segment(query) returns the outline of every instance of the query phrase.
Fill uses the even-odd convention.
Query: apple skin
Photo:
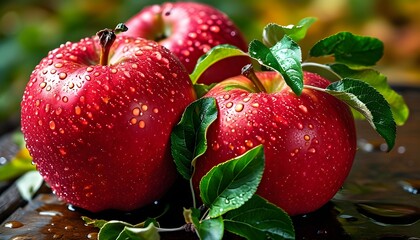
[[[176,55],[184,65],[189,73],[192,73],[199,58],[213,47],[222,44],[229,44],[237,47],[245,52],[248,52],[248,45],[246,41],[239,30],[226,14],[206,4],[190,2],[179,2],[171,3],[167,2],[160,5],[157,4],[146,7],[137,14],[130,18],[126,23],[128,31],[122,34],[137,37],[141,37],[153,40],[166,47]],[[242,67],[251,62],[249,58],[244,56],[232,57],[222,60],[211,67],[198,79],[197,83],[211,84],[240,74]]]
[[[169,139],[172,128],[178,121],[185,107],[195,99],[195,93],[187,72],[184,67],[170,51],[155,42],[143,39],[118,36],[110,50],[109,64],[103,66],[98,64],[101,48],[98,37],[86,38],[76,43],[69,42],[50,52],[35,68],[26,87],[21,104],[21,119],[22,129],[28,149],[38,170],[55,193],[70,204],[94,212],[109,209],[128,211],[141,207],[160,198],[173,183],[177,175],[170,152]]]
[[[218,118],[209,128],[207,134],[208,148],[204,155],[197,159],[193,180],[194,186],[198,186],[201,178],[214,166],[243,153],[259,144],[263,144],[266,164],[262,180],[257,191],[258,194],[285,210],[289,215],[295,215],[309,213],[319,208],[330,200],[341,187],[351,168],[356,150],[356,132],[353,116],[348,106],[329,94],[314,90],[304,89],[300,97],[296,96],[286,84],[281,76],[274,72],[256,72],[258,77],[268,91],[257,93],[254,86],[249,79],[243,76],[234,77],[220,83],[210,90],[204,97],[214,97],[217,103],[218,111]],[[330,83],[317,74],[304,72],[304,84],[325,88]]]

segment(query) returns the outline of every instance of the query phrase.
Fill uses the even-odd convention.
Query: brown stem
[[[96,33],[99,38],[100,43],[101,47],[100,61],[100,65],[108,65],[109,61],[109,57],[110,49],[116,38],[116,33],[123,32],[127,31],[128,29],[122,22],[115,27],[115,29],[104,29]]]
[[[254,85],[257,88],[258,92],[267,92],[267,91],[264,86],[256,75],[252,64],[248,64],[244,66],[241,71],[241,74],[251,80],[251,81]]]

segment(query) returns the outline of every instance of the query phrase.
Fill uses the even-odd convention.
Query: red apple
[[[128,31],[123,34],[127,35],[155,40],[173,52],[181,61],[185,66],[190,74],[194,69],[198,59],[209,50],[213,47],[222,44],[229,44],[237,47],[246,52],[248,48],[247,43],[239,30],[229,18],[222,12],[210,6],[201,3],[187,2],[178,2],[174,3],[164,3],[160,5],[153,5],[145,8],[137,14],[127,21]],[[249,58],[245,57],[231,57],[219,62],[215,65],[207,70],[198,80],[198,82],[208,84],[220,81],[233,76],[240,74],[241,68],[250,62]]]
[[[161,197],[174,181],[177,173],[170,154],[169,143],[170,133],[186,106],[195,99],[195,94],[187,72],[184,67],[170,51],[153,41],[125,36],[116,36],[112,30],[105,30],[98,33],[98,37],[86,38],[76,43],[69,42],[50,52],[33,71],[22,100],[21,123],[27,146],[40,173],[58,196],[76,206],[95,212],[108,209],[131,210],[145,205]]]
[[[274,72],[258,72],[257,75],[267,92],[259,92],[250,80],[243,76],[234,77],[220,83],[208,92],[205,97],[214,97],[217,103],[218,111],[218,118],[209,128],[207,134],[208,149],[204,155],[197,160],[195,174],[193,180],[196,187],[203,175],[216,165],[241,154],[258,145],[263,143],[266,165],[262,180],[257,191],[261,196],[282,208],[291,215],[303,214],[316,210],[329,201],[341,187],[351,168],[356,150],[356,137],[355,126],[351,111],[348,106],[329,94],[315,90],[305,89],[299,97],[286,85],[282,77]],[[304,77],[304,84],[325,88],[330,82],[315,74],[305,72]]]

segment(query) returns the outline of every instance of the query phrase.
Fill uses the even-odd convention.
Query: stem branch
[[[247,64],[242,68],[241,73],[242,75],[251,80],[251,81],[254,85],[257,88],[258,92],[267,92],[267,91],[264,86],[256,75],[254,70],[252,64]]]
[[[109,57],[110,49],[116,38],[116,33],[127,31],[128,29],[123,23],[119,23],[113,30],[111,29],[104,29],[100,31],[96,34],[99,38],[100,43],[101,47],[100,61],[100,65],[104,65],[102,66],[108,65],[109,61]]]

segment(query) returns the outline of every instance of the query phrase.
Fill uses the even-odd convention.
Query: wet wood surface
[[[397,140],[394,149],[388,153],[383,140],[365,121],[357,121],[358,141],[359,148],[351,172],[342,189],[330,202],[316,212],[302,216],[293,217],[297,239],[402,239],[413,240],[420,239],[420,89],[410,88],[397,88],[403,95],[411,111],[409,121],[403,126],[397,128]],[[128,213],[121,213],[115,212],[96,215],[73,208],[55,197],[46,186],[42,188],[32,201],[27,202],[22,199],[14,182],[0,182],[0,239],[26,240],[33,239],[96,239],[98,229],[85,225],[80,216],[88,216],[94,218],[124,220],[134,223],[139,222],[151,211],[143,211]],[[10,160],[17,150],[9,135],[5,135],[0,138],[0,157],[3,161]],[[195,239],[194,234],[181,232],[176,234],[162,234],[162,239]],[[182,213],[176,212],[177,219],[170,211],[163,221],[169,224],[182,224]],[[164,199],[157,206],[153,206],[157,212],[161,211],[161,207],[166,203]],[[174,188],[172,194],[180,196],[179,189]],[[167,196],[168,200],[175,196]],[[178,208],[184,203],[180,201]]]

